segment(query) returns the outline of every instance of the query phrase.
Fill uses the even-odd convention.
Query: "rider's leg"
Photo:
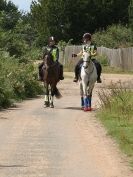
[[[43,73],[42,68],[44,63],[43,62],[39,65],[38,70],[39,68],[39,80],[42,81],[43,81]]]
[[[80,59],[78,63],[76,64],[75,69],[75,76],[73,82],[77,82],[79,77],[80,71],[80,67],[83,62],[83,59]]]
[[[60,74],[59,78],[60,80],[64,80],[63,71],[63,66],[64,65],[60,64]]]
[[[97,79],[97,83],[101,83],[102,81],[100,77],[101,77],[102,67],[100,63],[95,59],[92,59],[92,60],[95,65],[97,72],[97,77],[98,75]]]

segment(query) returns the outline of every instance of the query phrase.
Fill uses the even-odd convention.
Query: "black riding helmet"
[[[53,36],[51,36],[50,38],[49,36],[48,43],[49,44],[51,43],[49,42],[54,42],[55,45],[57,43],[57,39]]]
[[[91,34],[89,33],[85,33],[83,36],[82,40],[84,41],[85,40],[91,40]]]

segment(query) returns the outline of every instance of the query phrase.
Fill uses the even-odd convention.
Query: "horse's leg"
[[[49,96],[48,84],[44,83],[44,107],[49,107],[49,97],[48,94]]]
[[[49,92],[49,96],[50,108],[54,108],[53,100],[54,98],[54,94],[53,85],[50,85]]]
[[[53,95],[58,99],[60,99],[62,96],[56,85],[57,85],[57,82],[53,88]]]
[[[84,111],[88,111],[88,100],[87,87],[87,82],[84,78],[84,80],[82,80],[83,93],[84,107]]]
[[[92,104],[92,93],[94,86],[95,85],[90,83],[88,89],[89,87],[88,92],[88,97],[87,95],[88,99],[88,111],[91,111],[92,110],[91,106],[92,106],[91,102]]]
[[[83,90],[82,82],[80,80],[80,90],[81,102],[81,109],[84,109],[84,103]]]

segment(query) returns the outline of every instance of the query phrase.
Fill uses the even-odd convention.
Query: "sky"
[[[10,0],[11,1],[19,8],[17,9],[28,12],[30,11],[30,5],[32,1],[33,0]],[[9,0],[8,0],[8,1],[9,1]]]

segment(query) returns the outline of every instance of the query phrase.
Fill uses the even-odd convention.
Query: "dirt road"
[[[132,80],[132,76],[119,76],[103,75],[103,84],[99,85],[97,83],[94,91],[93,106],[97,109],[94,111],[85,113],[80,110],[79,95],[79,89],[78,85],[73,83],[71,78],[66,78],[59,86],[63,96],[60,100],[55,100],[55,109],[47,108],[43,108],[43,98],[25,101],[23,103],[19,104],[17,108],[10,109],[7,111],[0,112],[0,177],[131,177],[133,175],[128,166],[124,156],[120,153],[116,144],[107,134],[105,130],[100,123],[95,117],[95,114],[99,106],[97,91],[102,86],[110,82],[112,78],[125,80],[129,79]]]

